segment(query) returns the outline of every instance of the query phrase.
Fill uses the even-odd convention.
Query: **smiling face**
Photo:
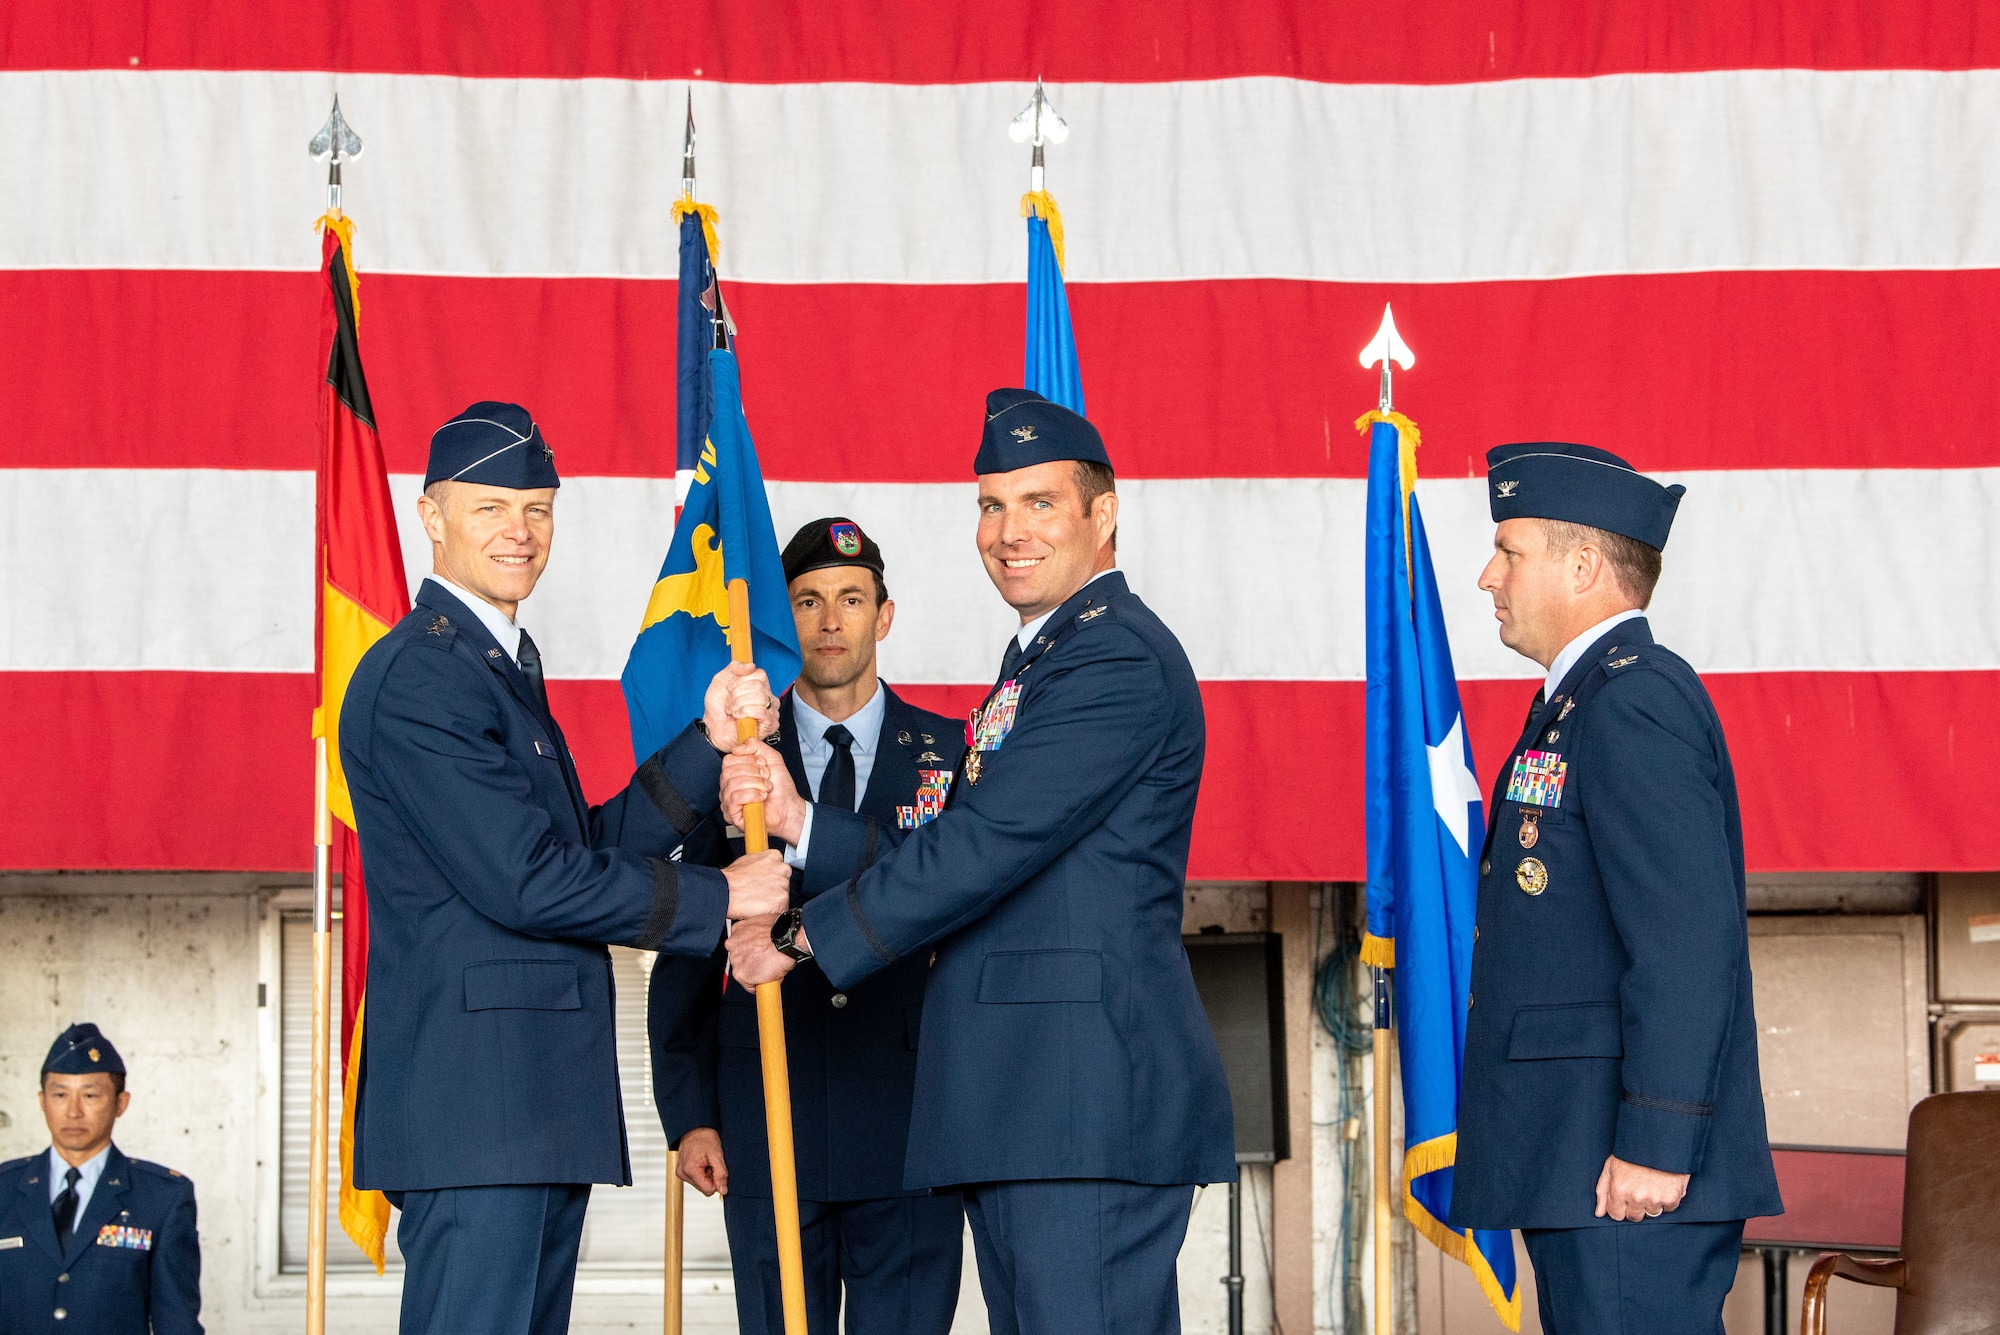
[[[1086,510],[1075,463],[1063,459],[1008,472],[978,476],[980,515],[976,541],[990,580],[1025,623],[1058,607],[1095,575],[1113,565],[1112,539],[1117,525],[1118,498],[1115,492],[1100,493]]]
[[[437,482],[419,498],[419,513],[433,548],[433,571],[490,603],[512,619],[519,604],[531,594],[547,562],[552,544],[554,488],[519,490],[474,483]]]
[[[131,1095],[116,1088],[110,1074],[93,1072],[85,1074],[50,1074],[45,1077],[38,1097],[53,1142],[71,1163],[85,1162],[110,1142],[114,1121],[126,1110]]]
[[[853,684],[876,669],[876,644],[888,635],[894,616],[894,601],[883,600],[878,606],[874,571],[864,566],[839,566],[806,571],[790,582],[789,589],[802,656],[801,678],[817,690],[837,690]]]

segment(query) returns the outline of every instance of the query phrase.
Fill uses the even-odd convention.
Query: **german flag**
[[[353,808],[340,759],[337,730],[344,693],[363,654],[409,611],[408,589],[396,532],[387,473],[357,342],[358,283],[351,264],[352,222],[342,214],[323,216],[322,335],[326,370],[321,416],[316,533],[317,572],[316,663],[322,693],[313,717],[314,736],[326,738],[328,806],[337,823],[338,864],[343,872],[342,1065],[343,1113],[341,1121],[339,1215],[342,1228],[381,1272],[391,1208],[382,1193],[356,1190],[351,1183],[355,1101],[364,1008],[368,941],[367,903]]]

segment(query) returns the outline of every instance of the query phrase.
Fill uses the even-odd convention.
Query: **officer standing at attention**
[[[49,1152],[0,1164],[0,1335],[53,1335],[61,1331],[98,1335],[200,1335],[200,1255],[193,1184],[174,1169],[126,1157],[112,1142],[113,1125],[129,1106],[125,1067],[118,1052],[93,1023],[74,1024],[56,1040],[43,1064],[38,1098],[53,1141]]]
[[[1693,668],[1654,641],[1645,617],[1683,486],[1662,487],[1610,453],[1586,445],[1531,443],[1501,446],[1488,453],[1495,552],[1478,585],[1493,597],[1503,643],[1547,669],[1520,740],[1493,794],[1480,880],[1451,1216],[1454,1228],[1520,1229],[1536,1272],[1542,1328],[1551,1335],[1720,1335],[1722,1302],[1734,1282],[1745,1219],[1781,1213],[1762,1100],[1748,950],[1742,834],[1731,762],[1718,715]]]
[[[954,1319],[963,1264],[963,1207],[957,1194],[910,1191],[902,1186],[929,953],[904,956],[855,987],[837,991],[817,965],[805,962],[783,981],[809,1330],[857,1335],[945,1335]],[[879,547],[849,518],[829,517],[802,526],[781,558],[803,655],[802,675],[781,700],[778,751],[796,790],[899,830],[917,829],[940,812],[964,751],[962,722],[916,708],[878,681],[876,648],[894,621]],[[710,1195],[722,1191],[741,1328],[782,1335],[783,1321],[755,1000],[739,982],[724,987],[725,952],[707,961],[661,957],[653,968],[649,993],[655,1100],[682,1179]],[[718,815],[711,838],[719,847],[723,829]]]
[[[1205,742],[1201,694],[1180,642],[1130,590],[1114,563],[1118,503],[1109,459],[1097,430],[1084,418],[1023,389],[992,392],[977,460],[980,552],[991,581],[1020,618],[993,690],[967,725],[969,747],[942,817],[912,832],[825,803],[806,804],[776,754],[751,742],[724,764],[724,812],[764,796],[771,828],[804,860],[807,902],[761,932],[746,920],[728,942],[734,976],[752,986],[812,959],[843,990],[906,958],[936,956],[927,985],[905,1186],[962,1189],[992,1330],[998,1335],[1179,1331],[1176,1267],[1196,1184],[1234,1180],[1232,1113],[1221,1061],[1180,940],[1187,855]]]
[[[353,1157],[355,1185],[385,1191],[402,1213],[398,1237],[406,1263],[400,1329],[440,1335],[564,1332],[590,1183],[631,1183],[616,1056],[611,962],[602,942],[708,958],[730,919],[779,912],[789,901],[790,873],[775,851],[718,870],[677,864],[670,856],[714,807],[721,759],[702,731],[734,737],[733,715],[760,718],[774,732],[777,712],[762,673],[727,668],[709,685],[705,717],[640,765],[630,785],[599,807],[587,806],[568,747],[549,710],[539,647],[512,619],[549,560],[557,479],[552,451],[524,408],[482,401],[434,433],[420,510],[435,565],[407,616],[364,655],[346,694],[338,735],[366,867],[370,949]]]

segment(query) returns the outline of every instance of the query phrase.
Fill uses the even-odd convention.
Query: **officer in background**
[[[904,957],[853,988],[837,991],[817,965],[805,963],[783,985],[809,1331],[854,1335],[946,1335],[955,1313],[963,1264],[963,1207],[957,1194],[904,1190],[903,1180],[928,954]],[[888,636],[893,618],[880,549],[851,519],[830,516],[802,526],[781,556],[803,658],[800,678],[781,700],[778,751],[796,790],[896,829],[914,829],[940,812],[964,749],[963,723],[907,704],[878,679],[876,643]],[[724,985],[725,951],[706,961],[661,956],[652,970],[649,998],[655,1098],[670,1145],[678,1143],[680,1177],[707,1194],[722,1192],[741,1330],[782,1335],[783,1324],[755,999],[738,981]],[[718,815],[710,838],[719,846],[723,829]]]
[[[1520,1229],[1536,1272],[1542,1328],[1551,1335],[1720,1335],[1722,1302],[1734,1282],[1745,1218],[1781,1212],[1762,1103],[1747,935],[1743,849],[1736,787],[1721,724],[1698,675],[1654,640],[1645,617],[1683,486],[1662,487],[1610,453],[1584,445],[1532,443],[1502,446],[1488,453],[1495,552],[1479,583],[1493,598],[1503,642],[1547,670],[1521,737],[1493,793],[1480,881],[1451,1216],[1455,1228]]]
[[[130,1104],[123,1059],[93,1023],[74,1024],[55,1041],[41,1069],[40,1104],[53,1141],[49,1152],[0,1164],[0,1335],[82,1332],[100,1335],[200,1335],[200,1255],[193,1185],[180,1172],[125,1156],[112,1141],[113,1125]]]
[[[1007,643],[997,684],[968,724],[969,746],[943,816],[913,832],[823,803],[807,805],[776,754],[750,743],[724,763],[724,811],[766,794],[769,824],[804,860],[808,901],[761,933],[744,921],[728,943],[735,976],[752,985],[811,959],[843,990],[904,959],[936,956],[927,988],[905,1186],[962,1189],[995,1335],[1179,1331],[1177,1264],[1196,1184],[1235,1179],[1232,1115],[1222,1064],[1181,940],[1186,862],[1205,743],[1201,695],[1182,646],[1114,569],[1118,503],[1109,459],[1097,430],[1082,417],[1023,389],[991,393],[978,457],[978,547],[990,578],[1022,623]]]
[[[721,759],[701,730],[734,732],[731,714],[758,717],[774,732],[776,708],[761,673],[727,668],[709,685],[706,716],[640,765],[630,785],[599,807],[587,805],[567,744],[549,709],[539,647],[513,619],[549,559],[557,478],[551,449],[524,408],[485,401],[435,432],[420,510],[435,565],[406,617],[363,656],[345,696],[338,737],[365,861],[370,947],[353,1156],[355,1185],[385,1191],[402,1213],[397,1237],[406,1262],[401,1330],[439,1335],[537,1335],[565,1330],[590,1183],[631,1183],[617,1065],[609,942],[707,959],[723,935],[725,919],[778,912],[789,902],[790,874],[775,851],[718,870],[676,863],[671,856],[714,806]]]

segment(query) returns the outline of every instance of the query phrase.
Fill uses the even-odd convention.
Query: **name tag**
[[[96,1246],[150,1251],[153,1246],[153,1230],[107,1224],[102,1227],[96,1239]]]
[[[1559,809],[1566,775],[1567,764],[1558,753],[1529,750],[1515,758],[1505,801]]]
[[[558,758],[555,747],[536,738],[533,744],[538,755],[548,758]]]
[[[16,1249],[24,1245],[23,1237],[19,1235],[0,1239],[0,1250]]]

